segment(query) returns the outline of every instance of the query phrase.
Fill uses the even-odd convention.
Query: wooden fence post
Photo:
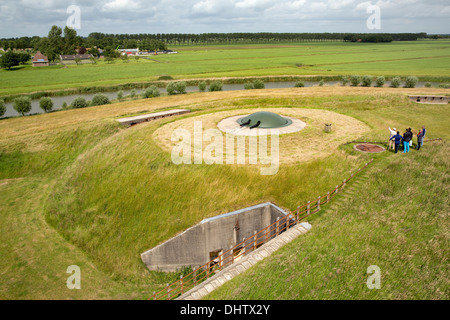
[[[182,295],[184,293],[183,282],[183,277],[184,276],[180,275],[180,279],[181,291]]]
[[[318,212],[321,208],[320,209],[321,196],[318,197],[317,206],[317,210]]]
[[[276,226],[275,237],[277,237],[279,233],[279,219],[281,218],[277,217],[276,222]]]
[[[310,201],[308,201],[307,204],[307,215],[311,214],[310,213]]]
[[[329,202],[330,198],[330,192],[327,192],[327,201],[325,202]]]

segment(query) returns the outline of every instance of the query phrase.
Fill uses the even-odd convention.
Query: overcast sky
[[[92,32],[115,33],[197,33],[220,32],[386,32],[402,32],[450,33],[450,0],[398,0],[368,1],[346,0],[183,0],[27,0],[0,0],[0,38],[27,36],[46,36],[52,25],[65,26],[69,17],[76,18],[77,12],[67,10],[72,4],[80,8],[80,29],[76,31],[79,35],[86,36]],[[380,29],[369,29],[366,22],[376,11],[367,11],[368,6],[376,6],[380,13]],[[78,22],[72,18],[72,23]]]

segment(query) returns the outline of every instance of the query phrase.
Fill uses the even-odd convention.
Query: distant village
[[[60,55],[60,63],[65,64],[79,64],[94,63],[95,58],[92,54],[84,53],[79,52],[86,52],[90,50],[89,48],[84,49],[77,49],[77,54],[65,55]],[[154,51],[142,51],[137,48],[135,49],[119,49],[117,50],[120,56],[135,57],[142,57],[155,55],[168,54],[176,54],[179,52],[170,50]],[[50,65],[48,57],[44,55],[38,50],[35,55],[31,57],[32,65],[34,67],[41,67]],[[104,50],[98,49],[100,53],[100,59],[106,58],[102,54]],[[0,47],[0,51],[4,50]]]

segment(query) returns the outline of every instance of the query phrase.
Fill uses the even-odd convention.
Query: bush
[[[117,99],[120,101],[123,97],[123,92],[121,89],[117,94]]]
[[[320,80],[318,84],[319,86],[323,86],[324,84],[324,80],[322,80],[324,79]]]
[[[372,76],[368,75],[364,75],[362,78],[361,85],[364,87],[370,87],[372,84],[373,79]]]
[[[0,117],[1,117],[5,114],[6,110],[6,106],[4,100],[2,99],[0,99]]]
[[[259,79],[258,79],[254,81],[253,84],[254,89],[264,89],[265,87],[264,81],[263,81]]]
[[[425,87],[427,88],[431,88],[432,86],[430,82],[426,82],[428,83],[425,83]]]
[[[346,85],[349,81],[349,77],[345,76],[342,76],[341,79],[342,86],[346,86]]]
[[[40,100],[40,108],[45,111],[43,112],[48,112],[52,110],[53,108],[53,102],[51,98],[47,97],[42,97]]]
[[[88,106],[88,105],[85,98],[83,97],[78,97],[71,102],[70,107],[73,108],[84,108]]]
[[[416,86],[418,82],[418,78],[415,76],[410,76],[406,78],[405,87],[408,88],[415,88],[415,86]]]
[[[437,87],[442,88],[449,89],[450,88],[450,84],[446,83],[445,84],[441,84]]]
[[[160,96],[160,93],[157,87],[153,85],[144,90],[143,95],[144,98],[151,98]]]
[[[70,108],[67,103],[68,102],[63,102],[62,106],[61,107],[62,110],[66,110],[70,109]]]
[[[376,79],[376,86],[379,87],[383,87],[385,83],[385,77],[383,76],[378,76]]]
[[[176,86],[174,82],[171,82],[167,85],[166,90],[169,95],[173,95],[176,94]]]
[[[303,82],[301,81],[297,81],[294,85],[294,87],[304,87],[305,86]]]
[[[158,80],[173,80],[173,77],[169,75],[163,75],[159,77]]]
[[[31,111],[31,98],[29,97],[19,97],[14,100],[14,104],[13,106],[15,110],[23,116],[27,113]]]
[[[186,83],[183,81],[179,82],[177,82],[176,81],[175,86],[177,93],[182,94],[186,93]]]
[[[211,92],[216,91],[222,91],[222,83],[219,81],[215,81],[211,83],[209,87],[209,91]]]
[[[391,87],[393,88],[397,88],[401,85],[401,81],[400,77],[394,77],[393,79],[392,77],[391,83]]]
[[[132,98],[135,98],[137,94],[136,93],[136,89],[132,89],[130,92],[129,96]]]
[[[244,88],[245,90],[249,90],[254,89],[254,87],[253,83],[249,82],[244,84]]]
[[[108,104],[110,103],[109,99],[106,95],[102,94],[96,94],[93,98],[91,104],[92,106],[96,106]],[[122,95],[123,97],[123,92]]]
[[[361,81],[361,79],[359,75],[352,75],[350,79],[351,85],[355,87],[359,85]]]
[[[200,92],[204,92],[206,90],[206,86],[207,86],[205,81],[201,81],[198,86]]]

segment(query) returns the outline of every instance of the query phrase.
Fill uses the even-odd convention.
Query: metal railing
[[[297,207],[295,211],[288,214],[265,228],[256,233],[256,230],[253,236],[247,238],[203,265],[195,269],[185,276],[180,276],[180,279],[171,284],[167,284],[165,288],[153,294],[149,299],[160,300],[169,300],[174,299],[183,294],[231,264],[235,261],[253,251],[263,244],[275,238],[279,235],[309,216],[321,210],[321,206],[326,204],[334,198],[346,185],[351,180],[359,173],[367,167],[373,160],[372,158],[370,161],[353,173],[339,185],[337,185],[331,192],[319,197],[313,201],[309,201],[305,204]]]

